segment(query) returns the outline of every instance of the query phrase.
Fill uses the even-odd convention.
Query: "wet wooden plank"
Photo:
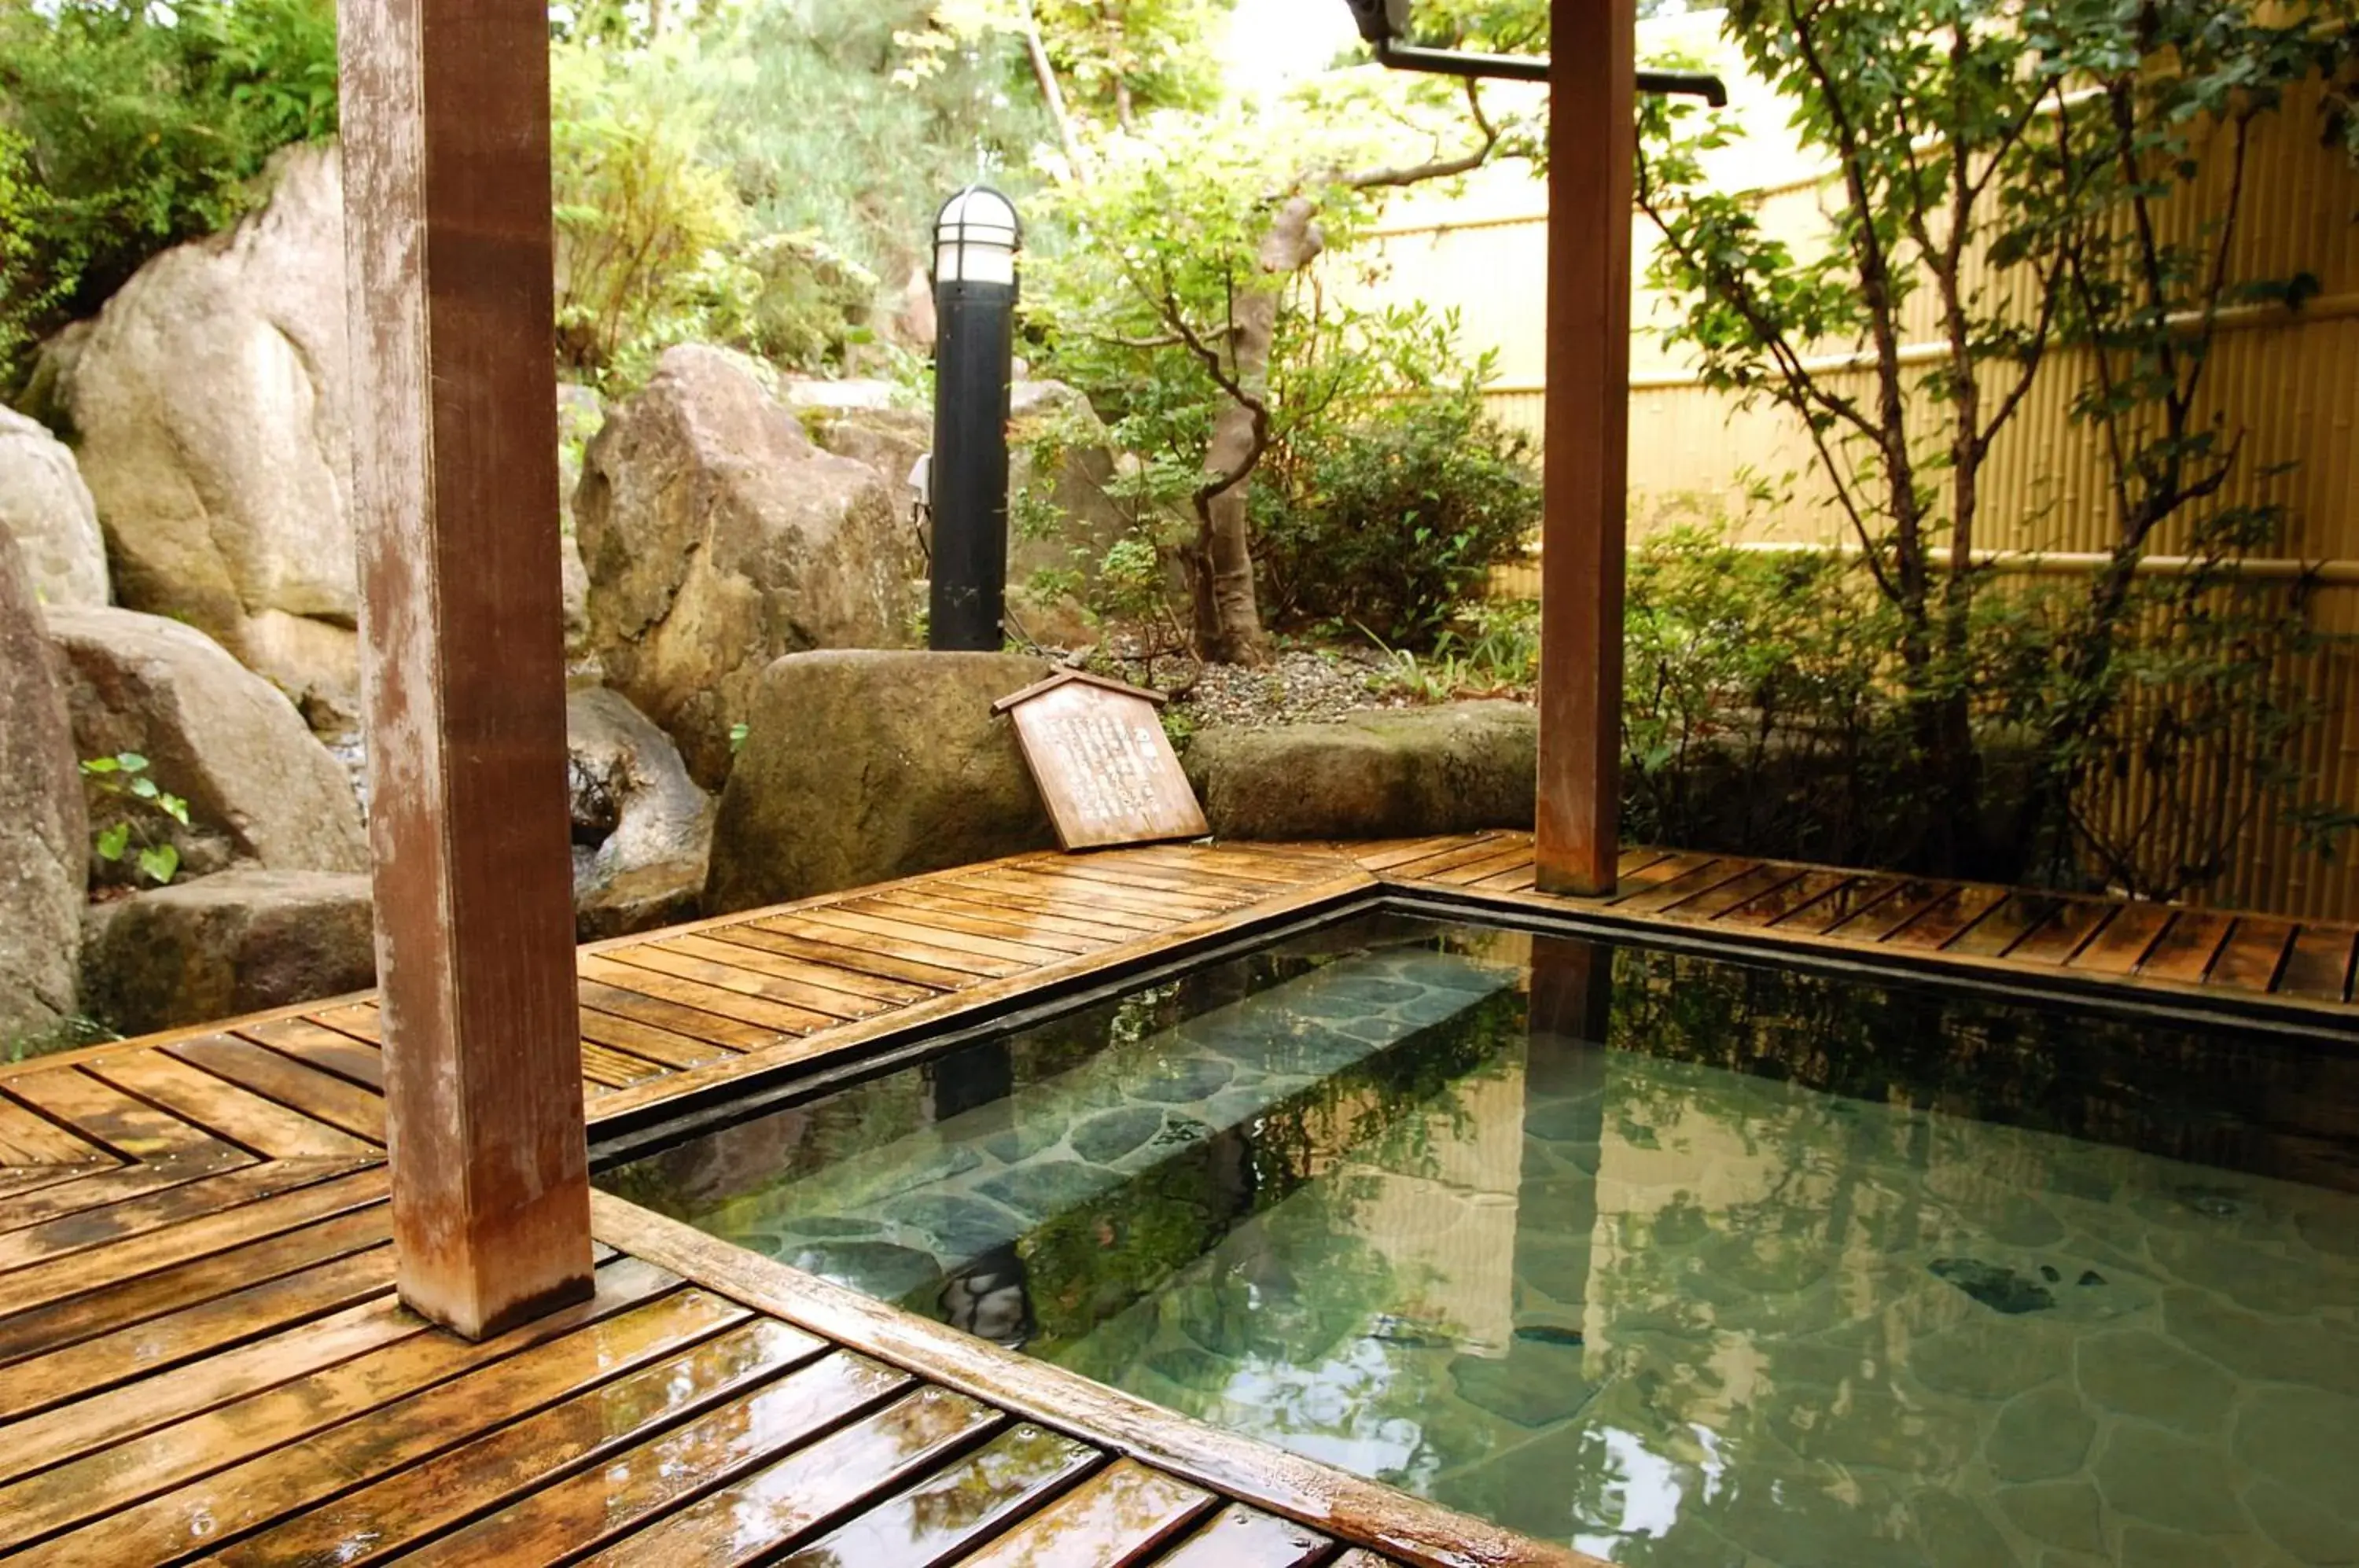
[[[1006,965],[1030,967],[1048,965],[1071,955],[1062,950],[970,934],[928,921],[897,918],[859,909],[857,899],[809,910],[807,920],[872,938],[922,944],[965,958],[995,960]]]
[[[389,1294],[214,1354],[200,1361],[12,1423],[0,1448],[0,1481],[9,1480],[276,1388],[408,1338],[437,1331]],[[599,1247],[601,1290],[614,1301],[627,1303],[679,1283],[674,1277],[639,1260],[614,1258],[611,1248]],[[377,1242],[390,1226],[380,1209]]]
[[[1070,955],[1087,953],[1128,939],[1131,933],[1077,935],[1040,922],[1005,913],[978,913],[935,898],[914,902],[905,898],[875,897],[845,901],[836,909],[894,919],[936,930],[952,931]]]
[[[25,1194],[0,1201],[0,1233],[16,1232],[69,1216],[154,1194],[258,1163],[256,1157],[233,1145],[216,1144],[201,1152],[171,1155],[149,1162],[105,1166],[74,1182],[48,1184]]]
[[[775,928],[758,920],[745,923],[710,929],[702,934],[715,940],[756,948],[882,979],[896,980],[938,995],[973,984],[974,976],[968,972],[903,960],[857,945],[842,932],[830,931],[819,937]]]
[[[928,1568],[948,1563],[998,1533],[1010,1519],[1029,1510],[1102,1461],[1099,1453],[1068,1437],[1027,1423],[1012,1428],[976,1452],[926,1476],[782,1561],[782,1568]]]
[[[2227,939],[2235,921],[2231,916],[2212,911],[2183,910],[2148,950],[2136,969],[2140,976],[2192,984],[2201,982]]]
[[[1047,959],[1016,961],[989,957],[929,942],[865,928],[886,923],[852,916],[821,920],[808,913],[768,917],[758,922],[762,929],[841,944],[960,975],[970,984],[974,978],[1000,978],[1027,972]]]
[[[2125,975],[2134,971],[2172,920],[2175,911],[2167,907],[2151,904],[2135,904],[2120,907],[2069,962],[2071,968],[2104,974]]]
[[[592,1085],[620,1087],[665,1075],[669,1070],[661,1065],[584,1040],[579,1043],[580,1074]]]
[[[1126,940],[1168,930],[1170,922],[1164,916],[1138,914],[1107,905],[1030,892],[1014,891],[973,879],[954,877],[929,885],[927,893],[952,898],[966,905],[987,907],[1084,921],[1099,927],[1125,931]]]
[[[1238,1504],[1231,1504],[1155,1562],[1161,1568],[1306,1568],[1332,1549],[1333,1541],[1305,1527]]]
[[[201,1128],[151,1105],[78,1069],[66,1066],[26,1073],[7,1079],[7,1093],[83,1138],[132,1160],[149,1160],[177,1153],[202,1155],[219,1147],[219,1140]]]
[[[1803,909],[1855,879],[1855,873],[1810,868],[1799,877],[1752,897],[1719,914],[1714,923],[1739,928],[1756,928],[1771,926]]]
[[[114,1156],[101,1145],[79,1137],[26,1105],[17,1105],[0,1093],[0,1168],[45,1165],[82,1165],[97,1162],[114,1163]],[[15,1078],[5,1082],[12,1087]]]
[[[1274,848],[1247,849],[1205,845],[1141,845],[1125,852],[1125,856],[1137,862],[1181,869],[1202,868],[1234,881],[1259,884],[1265,888],[1283,889],[1331,876],[1337,867],[1334,855],[1308,854]]]
[[[378,1004],[373,995],[350,1002],[307,1011],[302,1017],[307,1020],[333,1030],[342,1031],[373,1044],[383,1044]]]
[[[826,1352],[824,1343],[772,1319],[756,1319],[623,1377],[590,1389],[216,1552],[207,1560],[217,1564],[282,1568],[350,1568],[397,1554],[413,1542],[582,1470],[665,1428],[718,1406]]]
[[[2010,893],[1975,922],[1947,943],[1945,952],[1984,957],[2000,957],[2044,921],[2059,908],[2061,900],[2049,895],[2017,890]]]
[[[1472,833],[1373,844],[1353,855],[1363,868],[1372,872],[1391,873],[1400,866],[1486,841],[1491,836],[1486,833]]]
[[[2206,977],[2208,984],[2265,993],[2271,990],[2298,929],[2293,921],[2258,917],[2237,918],[2227,940],[2213,961]]]
[[[2359,956],[2359,931],[2345,928],[2306,926],[2296,936],[2280,972],[2277,987],[2279,994],[2328,1001],[2350,999],[2354,959]]]
[[[1822,935],[1885,902],[1913,891],[1922,899],[1926,885],[1897,877],[1852,876],[1836,884],[1812,901],[1799,906],[1773,922],[1776,931]]]
[[[381,1205],[375,1205],[172,1266],[143,1277],[0,1318],[0,1364],[66,1345],[185,1309],[240,1289],[269,1280],[384,1244],[390,1236],[389,1216]]]
[[[277,1019],[244,1026],[232,1032],[374,1093],[383,1093],[384,1063],[381,1045],[374,1042],[375,1012],[373,1007],[354,1006],[339,1010],[357,1025],[364,1019],[371,1033],[368,1040],[306,1018]]]
[[[2065,900],[2010,949],[2006,956],[2016,962],[2065,964],[2110,921],[2117,907],[2093,900]]]
[[[1025,870],[1100,884],[1123,890],[1125,895],[1199,915],[1221,912],[1251,901],[1258,896],[1247,890],[1209,884],[1190,873],[1131,862],[1117,855],[1073,855],[1026,862]]]
[[[729,1048],[733,1052],[755,1050],[782,1038],[780,1031],[585,977],[577,985],[581,1006]]]
[[[0,1199],[15,1198],[39,1190],[73,1181],[118,1169],[117,1162],[106,1160],[78,1164],[51,1164],[0,1166]]]
[[[681,1069],[730,1059],[738,1053],[718,1044],[697,1040],[631,1019],[583,1007],[579,1009],[579,1025],[583,1041],[603,1045],[671,1069]]]
[[[1035,865],[974,875],[962,879],[981,887],[1046,896],[1084,913],[1093,909],[1116,910],[1157,920],[1167,927],[1202,918],[1208,911],[1200,905],[1175,901],[1157,894],[1071,875],[1060,866]]]
[[[677,952],[804,984],[882,1007],[907,1005],[938,994],[930,987],[777,953],[758,945],[735,943],[698,933],[667,939],[661,945]]]
[[[1487,838],[1478,843],[1394,866],[1387,876],[1396,880],[1453,882],[1455,873],[1480,866],[1486,868],[1478,875],[1489,875],[1513,862],[1501,862],[1500,855],[1529,855],[1528,845],[1501,845],[1497,841]]]
[[[60,1257],[0,1275],[0,1317],[123,1282],[384,1199],[387,1187],[382,1164],[353,1171],[338,1161],[283,1161],[255,1167],[215,1180],[284,1184],[274,1197],[248,1189],[234,1207]]]
[[[1680,904],[1672,912],[1681,919],[1708,922],[1757,897],[1770,893],[1804,876],[1801,867],[1764,862],[1706,891],[1696,894]]]
[[[1882,939],[1894,947],[1923,951],[1938,951],[1972,929],[2008,897],[2006,887],[1971,884],[1955,887],[1887,932]]]
[[[593,1228],[602,1240],[711,1283],[712,1287],[858,1352],[923,1369],[929,1379],[1023,1420],[1075,1432],[1201,1487],[1286,1517],[1317,1519],[1332,1536],[1395,1542],[1397,1553],[1430,1568],[1448,1563],[1480,1562],[1491,1568],[1596,1568],[1596,1564],[1566,1548],[1533,1541],[1234,1433],[1190,1421],[1128,1394],[784,1266],[604,1194],[592,1193]]]
[[[181,1058],[159,1050],[113,1057],[92,1065],[91,1072],[126,1091],[136,1094],[215,1134],[269,1158],[371,1157],[377,1151],[373,1145],[197,1068]]]
[[[160,1191],[48,1220],[0,1236],[0,1303],[5,1303],[18,1288],[18,1277],[94,1249],[106,1249],[109,1257],[90,1266],[104,1269],[128,1246],[152,1238],[155,1233],[178,1231],[189,1224],[229,1219],[238,1209],[355,1171],[360,1164],[347,1160],[294,1160],[249,1163],[174,1185]]]
[[[1087,918],[1021,908],[1007,902],[959,898],[953,893],[929,888],[880,894],[870,903],[902,909],[984,919],[1017,933],[1016,940],[1025,940],[1024,933],[1048,933],[1087,940],[1092,945],[1076,951],[1093,951],[1095,947],[1127,942],[1140,934],[1139,929]]]
[[[1476,884],[1485,877],[1513,871],[1531,863],[1531,851],[1527,847],[1516,846],[1486,854],[1475,860],[1459,865],[1440,873],[1424,876],[1420,879],[1454,887],[1469,887]]]
[[[728,955],[721,961],[665,943],[647,943],[605,951],[603,959],[786,1005],[818,1018],[841,1022],[869,1016],[885,1009],[886,1003],[735,964]],[[734,954],[723,944],[724,955]]]
[[[1604,901],[1617,905],[1629,899],[1638,898],[1713,863],[1717,857],[1704,855],[1680,854],[1660,858],[1625,876],[1617,872],[1616,892]]]
[[[1884,897],[1872,900],[1844,919],[1825,928],[1824,934],[1861,942],[1879,942],[1908,922],[1940,907],[1954,889],[1951,885],[1913,878],[1899,880]],[[1807,913],[1781,929],[1802,929],[1810,920]]]
[[[380,1095],[252,1042],[232,1037],[208,1037],[176,1042],[167,1049],[186,1061],[378,1146],[385,1142],[385,1101]]]
[[[1472,886],[1479,890],[1495,891],[1525,891],[1535,887],[1537,880],[1537,864],[1527,852],[1521,861],[1510,869],[1481,878]]]
[[[1147,1561],[1162,1547],[1218,1505],[1213,1495],[1125,1458],[1075,1488],[965,1562],[967,1568],[1117,1568]]]
[[[616,989],[658,997],[778,1034],[803,1034],[843,1021],[831,1016],[702,981],[682,978],[617,961],[602,954],[584,953],[578,959],[581,977]]]
[[[156,1562],[212,1544],[267,1521],[308,1498],[454,1445],[484,1426],[603,1381],[745,1320],[745,1311],[699,1290],[679,1290],[618,1310],[602,1275],[600,1296],[476,1345],[440,1332],[424,1334],[0,1488],[0,1548],[76,1528],[18,1559],[28,1563]]]
[[[408,1561],[417,1563],[549,1563],[612,1541],[670,1509],[734,1480],[783,1451],[795,1449],[848,1419],[905,1394],[912,1384],[908,1375],[862,1357],[838,1354],[614,1457],[597,1470],[536,1490],[510,1506],[429,1545]],[[619,1561],[644,1563],[662,1561],[658,1554],[624,1541]]]
[[[390,1290],[394,1263],[389,1247],[380,1247],[221,1296],[172,1313],[16,1362],[0,1378],[0,1421],[13,1421],[203,1356],[217,1350],[301,1321],[340,1310]]]
[[[429,1326],[387,1295],[254,1343],[223,1352],[191,1366],[98,1394],[11,1425],[8,1443],[0,1446],[0,1483],[97,1451],[264,1389],[299,1379],[325,1366],[354,1357],[390,1343],[428,1332]]]
[[[1757,868],[1759,862],[1742,857],[1724,857],[1709,860],[1677,877],[1631,894],[1617,894],[1613,902],[1617,913],[1637,914],[1654,912],[1675,914],[1690,900],[1710,893]]]
[[[585,1562],[609,1568],[650,1563],[736,1565],[759,1561],[829,1519],[904,1484],[993,1430],[1003,1421],[1000,1413],[960,1394],[923,1386],[887,1407],[680,1510],[628,1540],[617,1542]]]

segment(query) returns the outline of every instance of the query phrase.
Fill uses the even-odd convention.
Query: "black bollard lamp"
[[[1020,222],[1012,202],[997,191],[973,184],[949,199],[936,217],[934,282],[937,314],[935,437],[930,474],[932,535],[929,644],[936,650],[998,650],[1002,646],[1007,553],[1009,457],[1007,441]]]

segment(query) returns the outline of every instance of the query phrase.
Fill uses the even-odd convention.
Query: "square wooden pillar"
[[[347,267],[353,361],[353,419],[377,942],[384,1014],[394,1229],[399,1291],[412,1308],[477,1338],[592,1293],[592,1266],[571,898],[554,382],[547,12],[540,0],[347,0],[340,6]]]
[[[1582,894],[1610,893],[1616,880],[1625,564],[1631,234],[1635,147],[1635,24],[1629,0],[1552,0],[1547,384],[1536,862],[1542,890]]]

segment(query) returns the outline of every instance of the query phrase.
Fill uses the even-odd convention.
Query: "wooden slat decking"
[[[28,1563],[712,1562],[1292,1565],[1588,1561],[1162,1413],[1134,1399],[836,1289],[602,1195],[595,1202],[602,1258],[595,1300],[476,1346],[429,1327],[392,1296],[377,1014],[363,996],[0,1068],[0,1556]],[[593,1124],[765,1068],[857,1051],[888,1029],[956,1018],[1039,987],[1389,885],[1832,950],[1903,952],[1985,972],[2062,971],[2157,992],[2259,995],[2347,1018],[2359,932],[2349,928],[2146,907],[1710,855],[1630,851],[1614,898],[1569,900],[1534,892],[1528,834],[1479,833],[1375,846],[1166,846],[1076,858],[1029,855],[595,946],[581,962],[584,1089]]]
[[[1389,885],[1495,895],[1523,905],[1725,930],[1734,934],[1915,955],[1941,954],[1983,970],[2055,971],[2125,982],[2143,988],[2274,996],[2292,1003],[2351,1003],[2359,927],[1908,878],[1756,859],[1635,850],[1624,853],[1617,892],[1598,899],[1535,893],[1529,833],[1497,833],[1337,848]]]

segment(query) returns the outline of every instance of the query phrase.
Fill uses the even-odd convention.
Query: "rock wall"
[[[715,831],[706,908],[720,913],[1055,845],[1055,836],[1007,720],[990,713],[992,702],[1047,676],[1049,666],[1039,659],[994,653],[820,652],[780,659],[763,674],[747,739],[723,792]]]
[[[1489,701],[1355,714],[1339,722],[1205,732],[1195,738],[1183,759],[1216,835],[1241,839],[1389,838],[1531,826],[1535,814],[1538,721],[1533,708],[1511,702]]]
[[[110,583],[104,546],[92,495],[82,478],[71,452],[41,425],[5,407],[0,407],[0,530],[16,539],[34,593],[43,604],[76,606],[104,605],[110,599]]]
[[[198,629],[121,608],[52,611],[49,629],[62,657],[74,744],[84,757],[136,751],[150,759],[149,778],[188,801],[193,831],[180,842],[183,862],[194,872],[219,870],[238,860],[282,870],[359,872],[369,865],[361,818],[348,777],[334,757],[312,736],[289,701]]]
[[[908,640],[919,569],[915,539],[882,476],[862,463],[821,452],[737,355],[686,344],[667,352],[647,387],[615,408],[588,451],[573,511],[588,576],[591,643],[609,683],[674,737],[697,780],[716,788],[730,771],[730,729],[750,714],[762,672],[779,655],[813,648],[895,647]]]
[[[44,1031],[76,1011],[77,971],[89,850],[88,827],[71,729],[39,608],[13,535],[0,528],[0,1042]]]
[[[49,368],[43,399],[73,442],[114,561],[116,595],[125,606],[186,620],[292,694],[352,708],[358,690],[357,582],[346,475],[350,442],[340,164],[334,148],[298,147],[280,158],[271,201],[227,234],[176,247],[148,261]]]

